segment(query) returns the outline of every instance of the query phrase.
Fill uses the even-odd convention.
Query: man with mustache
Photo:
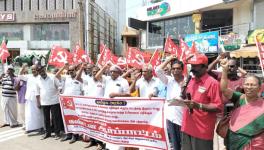
[[[183,117],[181,129],[182,133],[182,149],[203,150],[213,150],[213,141],[214,131],[216,120],[216,115],[222,108],[222,102],[221,98],[219,82],[212,77],[208,75],[207,71],[208,59],[204,54],[199,54],[197,53],[191,58],[186,62],[191,64],[191,71],[194,76],[190,81],[187,87],[186,93],[190,95],[190,100],[183,100],[187,107],[183,111]]]

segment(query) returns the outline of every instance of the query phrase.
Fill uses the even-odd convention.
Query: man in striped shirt
[[[14,81],[15,79],[14,70],[13,66],[8,66],[6,73],[1,76],[2,86],[2,97],[1,106],[4,113],[4,124],[1,126],[0,127],[11,126],[9,127],[13,128],[18,126],[17,115],[17,101],[16,92],[14,88]]]

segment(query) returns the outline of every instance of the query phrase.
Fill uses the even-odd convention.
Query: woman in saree
[[[230,115],[229,128],[226,139],[228,144],[227,145],[228,150],[264,150],[264,100],[259,97],[259,92],[261,88],[261,81],[258,77],[254,76],[248,76],[245,80],[243,86],[245,94],[238,92],[233,91],[227,88],[227,76],[228,64],[225,59],[221,61],[221,65],[223,69],[222,77],[220,83],[221,89],[225,97],[235,104],[235,108]]]

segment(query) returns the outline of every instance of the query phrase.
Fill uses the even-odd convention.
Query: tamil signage
[[[170,4],[166,2],[162,2],[161,4],[158,4],[147,8],[147,16],[152,16],[157,15],[162,16],[166,14],[170,11]]]
[[[218,51],[218,35],[219,35],[217,31],[213,32],[209,32],[198,34],[192,34],[186,35],[185,40],[185,41],[190,48],[192,46],[192,42],[194,41],[196,45],[196,48],[202,53],[217,53]]]
[[[163,150],[168,149],[164,118],[164,99],[150,99],[152,100],[141,98],[120,98],[110,99],[91,97],[61,96],[60,99],[61,108],[64,122],[65,131],[68,133],[84,134],[101,141],[117,145],[119,146],[132,147]]]
[[[60,12],[56,13],[43,13],[35,14],[34,18],[37,20],[53,19],[64,19],[68,18],[66,19],[76,18],[77,16],[77,12]]]
[[[15,21],[15,13],[0,13],[0,22],[6,22]]]
[[[223,45],[224,49],[224,50],[231,51],[235,50],[240,49],[242,43],[242,39],[240,38],[239,34],[235,33],[231,33],[226,35],[221,35],[219,40],[222,47]]]

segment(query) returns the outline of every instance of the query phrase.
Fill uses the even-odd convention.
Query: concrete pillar
[[[127,37],[125,36],[123,36],[123,52],[122,50],[121,55],[125,56],[123,55],[127,53],[126,52],[128,47],[127,41]]]
[[[4,11],[4,1],[0,1],[0,11]]]
[[[23,11],[29,11],[29,0],[23,0]]]
[[[38,10],[38,0],[31,0],[31,10]]]
[[[55,10],[55,1],[53,0],[48,0],[48,10]]]
[[[22,6],[21,0],[17,0],[13,2],[15,2],[15,11],[21,11],[21,4]],[[24,9],[23,7],[22,9]]]
[[[66,0],[64,1],[65,3],[65,9],[72,9],[72,0]]]
[[[65,0],[56,0],[56,9],[58,10],[62,10],[63,8],[63,1]]]
[[[46,1],[48,0],[40,0],[39,3],[39,10],[47,10],[46,7]]]
[[[195,26],[195,34],[196,34],[200,33],[201,29],[201,17],[202,15],[198,13],[199,14],[193,14],[192,17],[192,21],[194,22]]]
[[[11,0],[7,0],[6,3],[6,7],[7,11],[13,11],[13,1]]]

